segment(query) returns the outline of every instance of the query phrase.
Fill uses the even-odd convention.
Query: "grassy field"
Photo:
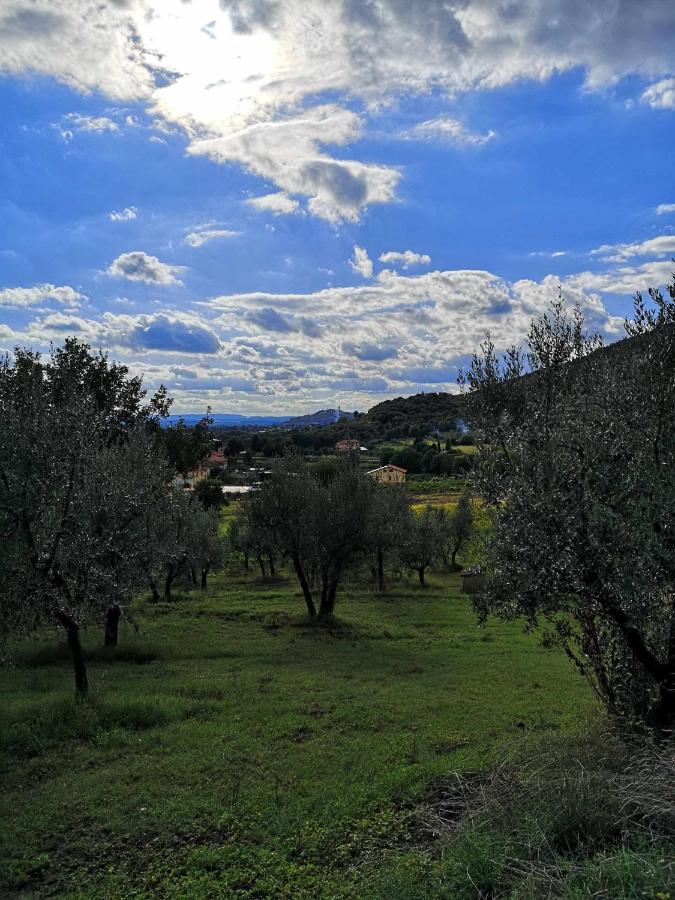
[[[306,625],[296,586],[290,581],[263,583],[241,573],[222,577],[208,590],[170,604],[146,605],[135,612],[139,631],[126,624],[117,650],[106,654],[95,631],[86,635],[93,695],[86,704],[73,701],[69,664],[54,634],[26,645],[2,683],[2,895],[108,897],[435,897],[448,896],[442,856],[410,844],[403,814],[436,776],[482,767],[502,756],[504,746],[523,734],[574,732],[593,705],[586,687],[559,652],[543,650],[515,624],[479,628],[454,575],[432,575],[426,592],[406,583],[393,585],[385,597],[376,597],[368,586],[348,585],[339,607],[340,621],[328,631]]]

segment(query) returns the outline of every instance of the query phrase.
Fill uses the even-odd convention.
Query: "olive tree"
[[[236,525],[231,537],[231,541],[236,541],[236,550],[243,554],[246,560],[253,558],[257,561],[263,578],[267,575],[266,565],[269,565],[269,572],[272,577],[276,574],[276,558],[279,551],[277,547],[275,533],[266,517],[266,505],[260,502],[262,498],[254,496],[243,504],[236,517]]]
[[[474,527],[474,517],[470,495],[466,492],[462,492],[456,506],[450,515],[448,521],[448,533],[450,556],[450,564],[453,569],[457,567],[456,558],[461,549],[471,537]]]
[[[190,507],[191,517],[187,534],[186,546],[188,559],[187,563],[191,584],[196,586],[197,582],[204,591],[208,585],[208,575],[221,569],[225,561],[226,549],[225,540],[220,532],[220,517],[215,509],[204,509],[197,498],[193,498]]]
[[[40,625],[57,623],[64,629],[73,660],[77,693],[87,693],[88,679],[78,631],[83,623],[99,621],[108,611],[118,609],[140,579],[130,538],[142,512],[157,493],[157,482],[146,484],[143,477],[149,466],[157,472],[164,472],[157,446],[157,417],[165,413],[169,402],[163,392],[144,405],[140,380],[129,378],[125,367],[109,362],[105,354],[92,354],[87,346],[70,339],[45,361],[37,354],[20,349],[0,363],[0,637],[13,639]]]
[[[375,560],[378,591],[385,591],[385,563],[388,558],[396,559],[401,548],[405,541],[407,529],[410,521],[410,496],[404,485],[383,485],[375,484],[368,515],[367,530],[367,541]]]
[[[309,616],[313,618],[318,614],[308,575],[308,568],[316,557],[317,536],[315,522],[319,499],[319,487],[316,479],[310,477],[306,466],[300,459],[292,457],[277,465],[270,480],[262,484],[256,495],[247,502],[254,504],[251,514],[257,527],[268,530],[272,536],[276,551],[292,565],[298,579]]]
[[[279,555],[291,563],[297,576],[310,617],[330,619],[335,610],[338,589],[347,571],[367,549],[367,531],[374,484],[348,460],[332,465],[312,468],[296,458],[289,458],[278,464],[270,481],[264,483],[251,501],[252,517],[258,528],[269,534]]]
[[[417,572],[419,583],[423,589],[426,585],[426,570],[435,564],[442,556],[448,540],[448,516],[444,509],[427,505],[417,514],[411,512],[406,530],[405,537],[400,549],[400,560],[411,570]]]
[[[523,351],[513,348],[500,359],[489,336],[464,376],[468,421],[480,440],[475,486],[491,508],[493,526],[486,542],[485,567],[489,587],[476,603],[480,616],[523,617],[534,627],[543,619],[549,626],[548,639],[561,645],[613,714],[667,728],[675,724],[675,477],[675,282],[665,295],[652,290],[648,301],[637,294],[634,319],[625,323],[628,339],[604,349],[598,334],[586,334],[580,309],[569,314],[561,298],[544,317],[532,323]]]

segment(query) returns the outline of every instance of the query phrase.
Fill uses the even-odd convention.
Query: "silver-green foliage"
[[[143,579],[143,523],[154,518],[165,494],[170,472],[157,449],[155,416],[161,413],[166,397],[157,397],[144,406],[140,380],[127,377],[127,369],[108,362],[104,354],[92,355],[87,346],[70,339],[47,360],[22,349],[0,363],[0,636],[13,639],[44,623],[63,625],[75,659],[78,690],[86,691],[86,674],[79,644],[78,631],[80,624],[100,620],[111,605],[122,605]]]
[[[532,323],[523,352],[514,348],[500,359],[489,336],[464,377],[469,424],[481,437],[475,487],[492,509],[492,526],[485,550],[489,587],[476,604],[482,618],[492,613],[508,618],[522,616],[534,627],[542,618],[549,626],[548,639],[559,643],[589,680],[613,714],[670,727],[675,719],[675,617],[673,611],[675,576],[675,282],[665,295],[650,290],[651,305],[637,295],[634,319],[625,325],[629,340],[603,350],[598,334],[587,335],[579,308],[568,314],[562,299],[552,305],[549,313]]]

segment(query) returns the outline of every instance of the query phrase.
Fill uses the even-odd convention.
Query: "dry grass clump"
[[[511,746],[501,764],[489,771],[454,774],[435,783],[409,825],[419,847],[442,855],[451,896],[481,898],[512,897],[657,897],[668,898],[675,885],[675,743],[656,744],[610,732],[598,732],[590,736],[562,739],[556,735]]]

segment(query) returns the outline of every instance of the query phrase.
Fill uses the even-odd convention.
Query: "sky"
[[[425,391],[456,391],[458,373],[488,331],[499,349],[522,341],[530,322],[559,295],[582,307],[589,327],[617,340],[634,292],[667,283],[675,266],[675,55],[675,3],[668,0],[190,0],[1,0],[0,25],[0,352],[22,345],[43,351],[72,334],[127,364],[152,390],[164,382],[178,411],[295,414],[327,407],[364,410],[384,399]]]

